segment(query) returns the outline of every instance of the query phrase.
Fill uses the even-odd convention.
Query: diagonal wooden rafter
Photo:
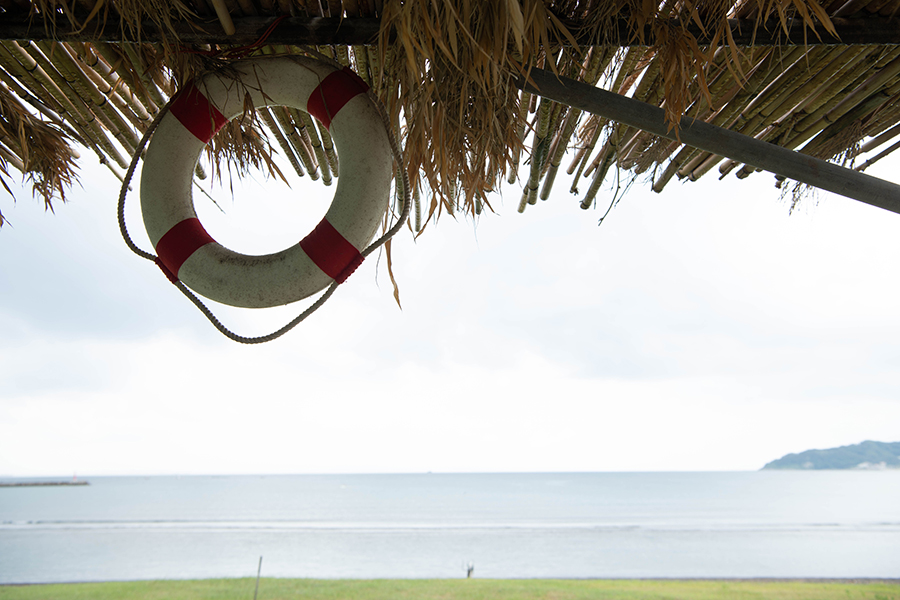
[[[663,110],[655,106],[538,69],[531,69],[528,80],[520,77],[515,84],[522,90],[588,112],[706,151],[722,156],[831,192],[900,214],[900,185],[874,177],[773,144],[687,117],[682,118],[677,134],[668,127]]]

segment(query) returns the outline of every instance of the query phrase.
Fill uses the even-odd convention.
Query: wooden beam
[[[374,18],[327,18],[323,17],[303,18],[288,17],[279,23],[266,39],[268,44],[319,45],[335,44],[346,45],[370,45],[376,43],[381,20]],[[168,31],[163,31],[153,22],[144,22],[141,27],[141,41],[158,42],[165,37],[172,41],[187,44],[210,44],[247,45],[256,42],[274,22],[276,18],[262,17],[242,17],[233,19],[235,33],[227,36],[218,20],[202,23],[193,23],[185,21],[174,21],[172,25],[176,38]],[[36,18],[33,22],[0,21],[0,40],[36,40],[83,41],[132,42],[137,41],[130,31],[121,29],[116,19],[111,18],[103,25],[89,26],[82,31],[75,30],[68,22],[59,22],[53,31]]]
[[[778,20],[768,21],[757,27],[754,20],[731,19],[729,24],[734,40],[739,46],[868,44],[889,45],[900,44],[900,19],[866,17],[857,19],[834,18],[833,23],[838,34],[837,39],[819,27],[819,34],[805,27],[802,23],[792,22],[786,33]],[[308,18],[290,17],[280,22],[267,39],[269,43],[303,45],[312,44],[367,45],[376,43],[381,20],[375,18],[334,18],[316,17]],[[0,40],[39,40],[50,39],[80,41],[137,41],[128,29],[122,30],[116,18],[109,18],[105,24],[90,25],[83,30],[76,30],[66,21],[57,22],[55,28],[46,27],[40,19],[18,19],[8,15],[0,19]],[[172,22],[178,40],[187,44],[215,44],[246,45],[257,41],[274,21],[272,17],[242,17],[233,19],[236,30],[233,35],[226,35],[217,19],[197,24],[184,21]],[[625,21],[620,21],[600,40],[580,33],[576,24],[569,25],[574,37],[582,46],[604,44],[624,46],[653,40],[649,27],[641,32],[633,31]],[[141,40],[154,42],[171,33],[162,31],[151,21],[142,24]],[[687,29],[702,43],[709,43],[709,37],[691,21]],[[681,27],[673,22],[672,27]]]
[[[679,125],[678,140],[687,145],[722,156],[822,189],[900,214],[900,185],[886,181],[766,142],[684,116]],[[531,69],[529,83],[522,78],[516,82],[519,88],[551,100],[620,122],[671,140],[677,139],[674,132],[669,130],[664,118],[664,111],[658,107],[538,69]]]
[[[808,28],[799,20],[790,21],[786,31],[779,20],[770,20],[758,25],[754,19],[729,19],[728,23],[734,40],[738,46],[813,45],[900,45],[900,19],[890,19],[878,17],[866,17],[857,19],[835,18],[831,20],[838,37],[835,37],[820,27],[815,31]],[[582,35],[574,35],[579,44],[591,45],[604,42],[618,46],[634,45],[637,40],[653,41],[651,27],[644,28],[640,35],[629,27],[628,23],[620,20],[614,29],[615,35],[608,40],[593,40]],[[700,29],[695,23],[690,22],[687,28],[701,46],[707,44],[711,41],[709,33]],[[681,27],[680,23],[673,20],[669,27]],[[573,33],[578,30],[572,28]],[[725,44],[724,40],[719,43]]]

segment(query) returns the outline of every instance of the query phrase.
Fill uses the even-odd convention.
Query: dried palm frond
[[[0,183],[11,195],[12,193],[4,177],[10,177],[9,164],[12,159],[17,168],[31,184],[34,195],[44,201],[45,208],[52,211],[55,197],[65,202],[65,193],[77,179],[73,154],[69,148],[69,139],[60,128],[36,118],[5,85],[0,84],[0,143],[5,150],[0,155]],[[0,226],[5,221],[0,212]]]
[[[461,198],[467,211],[474,212],[476,200],[486,201],[486,194],[497,187],[500,176],[514,169],[513,162],[524,144],[519,132],[519,92],[513,84],[513,77],[541,61],[562,40],[552,24],[559,21],[540,0],[488,2],[443,0],[439,2],[390,2],[385,4],[382,20],[380,47],[387,48],[387,39],[396,35],[399,51],[392,52],[390,64],[384,52],[380,58],[386,70],[394,74],[399,93],[389,99],[391,112],[402,113],[406,128],[407,168],[415,192],[423,181],[437,196],[447,210],[453,210],[451,189],[458,184],[462,189]]]
[[[273,149],[266,136],[261,132],[259,114],[253,105],[249,92],[245,96],[243,115],[230,121],[215,134],[206,147],[205,151],[212,169],[212,178],[222,182],[224,171],[228,172],[228,180],[230,189],[233,176],[244,177],[254,169],[261,170],[271,176],[276,176],[286,183],[289,183],[273,159]]]

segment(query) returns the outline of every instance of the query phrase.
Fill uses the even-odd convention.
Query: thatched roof
[[[523,184],[522,209],[549,195],[551,186],[570,186],[586,209],[593,205],[603,181],[617,168],[630,175],[651,174],[653,190],[662,191],[674,178],[695,180],[703,176],[749,176],[757,169],[520,91],[515,78],[531,67],[544,68],[663,108],[673,126],[683,114],[821,158],[856,161],[860,170],[899,147],[890,143],[900,131],[900,28],[894,18],[900,0],[709,0],[405,0],[0,0],[0,181],[22,172],[47,204],[63,196],[77,173],[78,146],[86,148],[119,177],[153,116],[185,80],[241,56],[316,51],[351,66],[379,93],[401,134],[419,218],[443,211],[480,213],[503,178]],[[302,111],[274,108],[257,111],[260,123],[234,121],[212,143],[213,161],[232,160],[241,168],[269,162],[268,143],[280,149],[296,172],[330,184],[337,164],[328,132]],[[524,174],[517,172],[523,153],[530,157]]]

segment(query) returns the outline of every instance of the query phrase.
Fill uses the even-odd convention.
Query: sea
[[[658,473],[567,473],[95,477],[85,486],[0,487],[0,584],[84,581],[255,577],[260,568],[262,576],[309,578],[463,578],[470,567],[477,578],[900,578],[900,470],[877,471],[793,471]]]

